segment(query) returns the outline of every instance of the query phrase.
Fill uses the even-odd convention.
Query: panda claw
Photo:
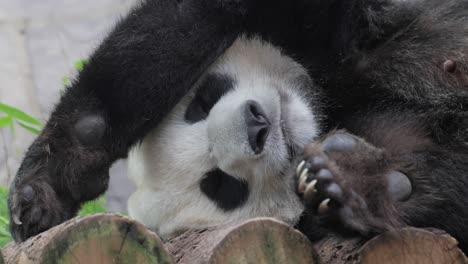
[[[306,161],[304,160],[300,162],[296,169],[296,175],[299,176],[300,176],[303,169],[306,163]]]
[[[301,173],[299,178],[301,179],[305,178],[306,180],[308,177],[309,170],[306,168],[304,169],[303,169]]]
[[[313,197],[317,191],[316,189],[315,189],[318,182],[316,179],[314,179],[308,184],[304,192],[305,196],[304,198],[308,201],[312,200]]]
[[[322,215],[327,213],[329,209],[329,204],[331,200],[330,198],[327,198],[321,202],[318,208],[318,214]]]
[[[301,177],[300,180],[300,182],[298,190],[300,194],[304,193],[305,190],[307,186],[307,178],[305,177]]]
[[[21,225],[23,224],[20,220],[20,215],[18,214],[13,214],[12,218],[14,223],[17,225]]]

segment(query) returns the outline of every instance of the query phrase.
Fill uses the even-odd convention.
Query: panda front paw
[[[315,143],[306,147],[305,158],[298,166],[296,172],[298,179],[297,189],[304,202],[308,212],[320,218],[324,224],[338,230],[356,232],[363,235],[378,232],[387,228],[385,223],[381,222],[376,216],[376,212],[371,209],[366,198],[367,196],[361,189],[356,187],[366,181],[365,176],[360,173],[362,168],[366,167],[365,163],[371,167],[378,167],[377,163],[382,159],[382,151],[370,145],[358,137],[342,131],[338,131],[331,134],[320,143]],[[368,188],[375,188],[371,184]]]
[[[62,199],[58,197],[53,188],[48,182],[44,180],[44,173],[46,173],[44,169],[40,169],[34,172],[37,177],[27,181],[23,181],[13,188],[10,194],[9,201],[10,217],[11,215],[10,226],[10,230],[13,237],[16,241],[21,242],[69,219],[77,209],[77,205],[68,204],[64,204]]]
[[[86,115],[70,126],[74,129],[69,134],[59,133],[64,128],[54,127],[46,127],[44,131],[30,147],[19,169],[9,193],[8,205],[11,218],[10,225],[11,233],[16,241],[23,241],[73,217],[79,209],[81,203],[97,198],[107,189],[109,177],[109,168],[111,163],[107,153],[100,145],[105,125],[102,118],[92,115]]]

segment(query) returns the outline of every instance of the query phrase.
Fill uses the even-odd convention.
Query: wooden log
[[[458,242],[443,231],[432,229],[425,229],[407,228],[391,231],[376,237],[367,242],[359,238],[346,238],[331,235],[312,246],[302,234],[284,224],[272,219],[254,219],[243,224],[234,226],[226,226],[186,232],[180,236],[167,242],[166,246],[174,256],[177,263],[181,264],[194,263],[296,263],[321,263],[334,264],[357,263],[367,264],[434,263],[468,263],[467,259],[463,253],[458,247]]]
[[[458,246],[458,242],[444,232],[440,230],[408,228],[388,232],[366,242],[359,238],[347,239],[332,235],[318,242],[313,246],[303,234],[281,222],[267,218],[254,219],[238,225],[214,227],[196,231],[189,231],[169,241],[165,244],[174,257],[167,251],[157,236],[142,225],[126,217],[106,214],[72,219],[19,245],[11,243],[2,249],[4,259],[0,256],[0,264],[63,263],[92,263],[176,263],[214,263],[218,264],[231,263],[327,263],[332,264],[355,263],[369,264],[430,263],[468,263],[467,259]]]
[[[413,228],[408,228],[400,230],[391,231],[377,237],[366,243],[364,247],[357,253],[361,263],[365,264],[378,263],[392,264],[407,263],[468,263],[468,259],[466,257],[458,247],[458,242],[446,233],[439,230],[425,230]]]
[[[320,257],[321,263],[328,264],[338,264],[351,263],[372,264],[376,263],[383,264],[396,264],[409,263],[414,264],[438,263],[442,264],[449,263],[468,263],[468,259],[458,247],[458,242],[446,233],[440,230],[432,229],[405,228],[398,230],[390,231],[374,238],[365,243],[360,239],[346,239],[335,236],[331,236],[319,242],[315,245]]]
[[[73,264],[84,263],[89,264],[134,263],[174,263],[172,257],[165,249],[160,239],[153,233],[140,224],[126,217],[110,214],[102,214],[73,219],[34,237],[21,244],[10,243],[2,250],[6,264],[59,263]]]
[[[230,264],[251,263],[260,264],[265,263],[312,264],[317,263],[317,255],[310,242],[304,235],[285,224],[273,219],[265,218],[261,218],[251,220],[239,225],[211,228],[195,231],[189,231],[169,241],[165,244],[168,249],[174,256],[177,263],[182,264],[214,263],[219,264],[229,263]]]

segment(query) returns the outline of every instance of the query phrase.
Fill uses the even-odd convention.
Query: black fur
[[[195,123],[205,119],[208,115],[210,111],[213,107],[219,100],[222,96],[234,88],[235,82],[232,78],[226,75],[218,74],[210,74],[205,76],[202,82],[197,90],[195,97],[188,107],[185,116],[185,120],[190,123]]]
[[[348,204],[357,217],[351,218],[334,217],[333,210],[323,215],[317,215],[316,204],[307,202],[308,209],[299,227],[312,239],[332,230],[367,236],[389,229],[406,225],[443,228],[460,240],[462,249],[468,252],[468,210],[464,204],[468,196],[468,83],[467,70],[468,0],[417,0],[413,1],[357,0],[270,1],[259,9],[250,8],[242,1],[188,0],[178,3],[167,0],[149,0],[118,25],[95,53],[77,81],[64,95],[41,135],[30,148],[13,184],[9,201],[10,212],[22,221],[22,225],[12,222],[11,229],[16,240],[22,240],[71,217],[83,201],[97,197],[107,186],[107,172],[112,161],[125,156],[129,147],[145,136],[194,83],[206,67],[224,51],[241,32],[260,34],[266,39],[284,48],[287,53],[307,66],[312,77],[323,89],[329,101],[326,110],[329,129],[343,128],[359,137],[359,151],[345,160],[340,150],[325,157],[336,165],[330,178],[345,193],[353,193],[355,204],[345,199],[336,205],[335,209]],[[76,138],[72,129],[78,121],[91,112],[105,118],[106,130],[101,144],[83,147]],[[386,176],[388,171],[399,171],[408,177],[412,185],[412,194],[406,202],[389,199]],[[323,192],[340,200],[335,188],[332,193],[322,186]],[[24,198],[31,188],[36,197],[33,201]],[[308,161],[323,153],[306,153],[305,157]]]
[[[465,37],[468,32],[468,0],[439,1],[435,0],[409,1],[364,0],[346,1],[331,1],[310,1],[307,5],[313,10],[306,17],[304,36],[305,49],[299,55],[309,67],[311,75],[323,88],[330,102],[327,109],[329,129],[342,128],[368,141],[359,151],[353,151],[351,155],[327,155],[336,165],[333,182],[339,184],[344,193],[354,193],[359,199],[349,198],[331,211],[317,217],[317,204],[313,203],[299,226],[311,237],[320,237],[331,230],[336,230],[368,236],[393,228],[409,225],[420,227],[436,227],[446,230],[458,239],[463,250],[468,252],[468,209],[464,203],[468,196],[468,122],[467,62],[468,42]],[[390,199],[386,176],[391,171],[401,172],[408,177],[412,185],[412,193],[408,200],[399,202]],[[340,209],[349,205],[355,217],[337,216]],[[310,224],[327,225],[330,229],[319,230]],[[306,154],[306,160],[322,154]],[[359,202],[350,205],[353,199],[362,201],[365,207]],[[381,154],[372,153],[377,148]]]
[[[229,175],[218,169],[207,173],[200,183],[200,188],[203,193],[209,198],[216,203],[219,208],[226,211],[230,211],[235,209],[243,205],[247,200],[249,196],[249,187],[247,182],[237,179]]]

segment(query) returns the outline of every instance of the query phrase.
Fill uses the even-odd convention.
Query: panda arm
[[[22,241],[74,216],[82,202],[96,198],[106,191],[109,179],[108,170],[114,161],[127,155],[129,148],[143,138],[169,111],[196,81],[207,67],[235,40],[243,25],[243,17],[250,7],[242,1],[219,0],[187,0],[183,1],[163,0],[147,0],[121,21],[96,50],[85,67],[71,87],[66,90],[41,133],[28,150],[11,187],[8,202],[12,219],[10,227],[15,240]]]

